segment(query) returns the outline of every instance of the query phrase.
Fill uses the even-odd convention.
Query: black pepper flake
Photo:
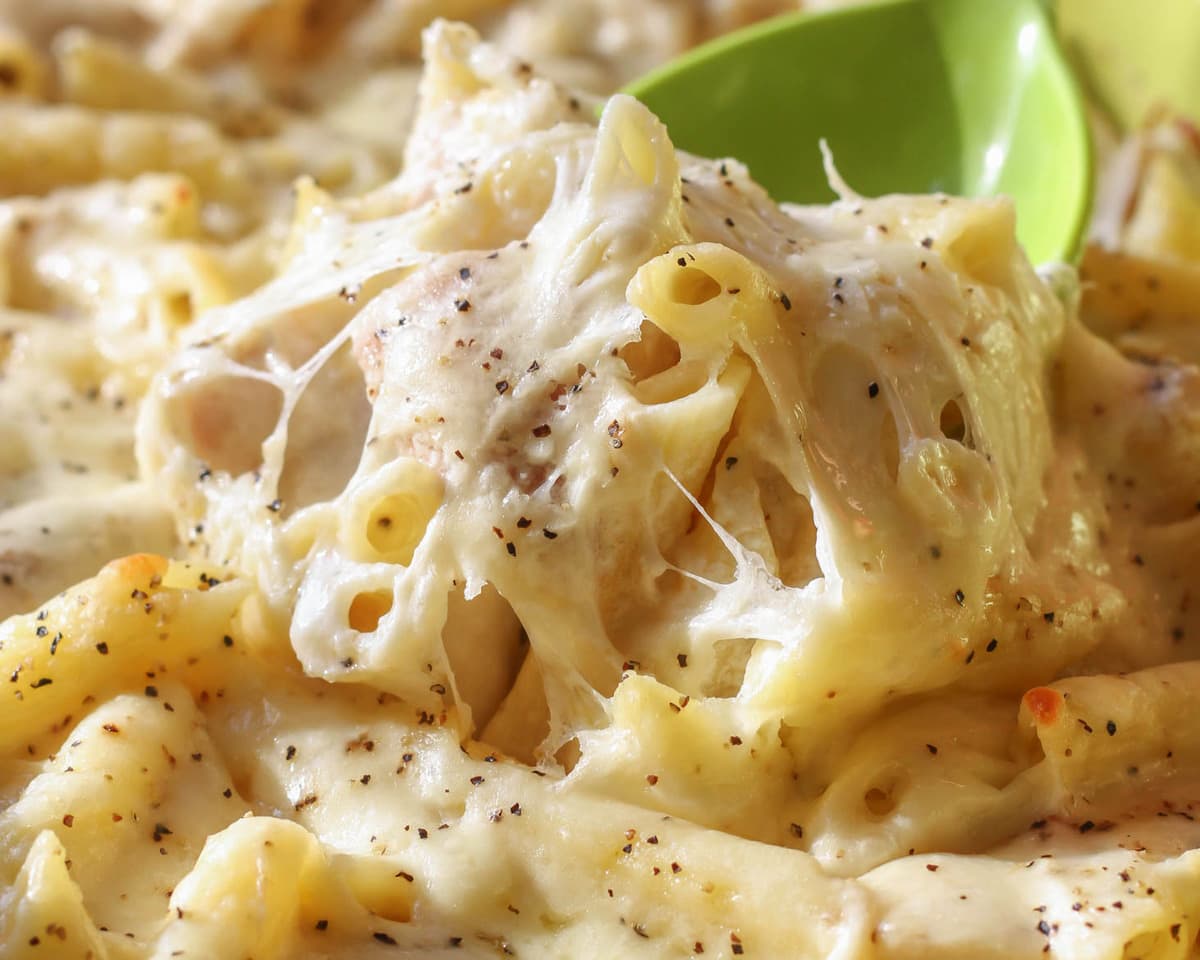
[[[224,798],[228,799],[232,797],[232,791],[230,788],[226,788],[222,793]]]
[[[1081,834],[1089,832],[1095,828],[1095,823],[1091,820],[1087,820],[1079,825],[1078,830]]]
[[[790,825],[790,831],[793,836],[799,839],[803,838],[804,834],[803,828],[799,823],[792,822]]]
[[[554,531],[544,527],[543,531],[543,536],[547,539],[552,540],[557,538],[558,534]]]
[[[532,521],[527,518],[523,516],[518,519],[517,524],[518,529],[526,529],[531,526]]]
[[[157,688],[153,685],[147,685],[144,689],[145,696],[149,697],[154,698],[158,696],[158,692]]]
[[[522,816],[523,811],[520,803],[519,802],[512,804],[508,811],[515,816]]]
[[[940,546],[934,545],[929,547],[930,554],[933,559],[940,559],[942,552]]]
[[[36,689],[53,684],[52,678],[42,678],[35,681],[31,684],[31,688]]]
[[[532,429],[531,432],[533,436],[540,439],[549,436],[552,432],[551,427],[547,424],[540,424]]]
[[[165,825],[161,823],[156,823],[154,827],[153,836],[154,842],[159,843],[163,838],[163,837],[171,835],[173,831]]]
[[[512,557],[516,557],[517,553],[517,549],[514,543],[510,541],[505,543],[505,547],[508,554]]]
[[[468,280],[471,275],[470,267],[465,267],[460,268],[459,273],[460,279],[464,280]]]
[[[927,743],[926,748],[930,754],[936,756],[939,752],[937,746],[929,743]]]
[[[223,645],[228,648],[233,646],[234,642],[233,638],[229,635],[224,635],[222,639]]]
[[[680,668],[686,668],[688,664],[688,659],[687,655],[683,653],[678,653],[676,659],[678,664]]]
[[[632,844],[627,844],[622,847],[622,851],[626,854],[631,854],[632,850]]]
[[[971,345],[971,341],[969,337],[963,336],[960,340],[961,345],[969,348]]]
[[[454,302],[455,307],[458,312],[469,312],[471,309],[471,305],[469,301],[465,299],[456,299]]]
[[[1115,722],[1111,720],[1109,720],[1106,725],[1106,730],[1109,736],[1114,736],[1117,731],[1117,726]]]
[[[397,946],[397,941],[392,936],[384,932],[374,932],[372,935],[375,940],[383,944],[391,946]]]
[[[869,398],[874,399],[879,395],[880,389],[877,382],[872,381],[868,386],[868,394]]]
[[[480,785],[485,782],[485,778],[481,776],[477,775],[472,777],[471,777],[469,782],[473,785],[476,786]]]
[[[957,604],[961,606],[965,604],[965,595],[962,589],[956,589],[954,594],[954,598]]]
[[[727,227],[733,228],[736,225],[733,219],[729,217],[726,217],[724,222]]]
[[[927,236],[921,240],[921,246],[926,249],[930,249],[933,245],[934,242],[932,237]]]
[[[495,388],[498,394],[503,395],[508,391],[510,386],[508,380],[500,380],[495,383]]]
[[[1044,612],[1043,617],[1044,621],[1048,623],[1053,624],[1055,620],[1055,614],[1053,611],[1049,611],[1045,613]]]
[[[997,638],[991,638],[985,648],[987,652],[994,652],[998,646],[998,642]]]
[[[325,931],[328,927],[328,921],[325,919],[319,919],[314,925],[316,930],[321,931]]]
[[[44,626],[38,626],[35,632],[37,637],[42,638],[48,634],[48,629]]]
[[[108,645],[105,641],[101,641],[95,645],[95,649],[102,655],[107,655],[109,651]]]
[[[419,827],[417,832],[419,839],[423,840],[428,838],[429,834],[427,828]]]
[[[677,265],[681,267],[687,267],[687,261],[685,257],[679,257],[677,260]]]
[[[1181,923],[1175,923],[1170,926],[1169,930],[1172,940],[1178,942],[1181,928]]]
[[[1049,923],[1045,919],[1038,921],[1037,927],[1038,931],[1044,935],[1049,937],[1051,930]]]
[[[267,507],[267,509],[273,512],[279,512],[282,508],[282,500],[276,497]]]
[[[286,749],[285,755],[285,759],[289,761],[295,757],[297,751],[295,745],[289,745]]]
[[[790,299],[787,294],[780,292],[780,302],[786,311],[790,311],[792,306]]]

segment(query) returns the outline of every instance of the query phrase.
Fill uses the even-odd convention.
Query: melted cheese
[[[1034,271],[1017,246],[1008,202],[843,194],[831,207],[779,207],[738,164],[677,154],[664,127],[635,101],[615,96],[592,123],[586,97],[544,79],[464,27],[440,23],[428,32],[418,108],[400,175],[297,184],[288,231],[262,209],[249,229],[228,211],[187,210],[174,179],[154,175],[30,201],[33,224],[13,231],[15,350],[50,355],[52,323],[31,310],[86,311],[96,336],[76,364],[98,403],[141,394],[133,476],[124,422],[73,416],[74,436],[48,429],[13,480],[13,503],[41,484],[59,509],[88,502],[54,461],[77,449],[105,468],[105,505],[139,501],[156,537],[172,522],[191,563],[134,555],[0,628],[3,673],[0,940],[9,956],[334,956],[1187,957],[1200,905],[1193,798],[1200,739],[1193,607],[1198,368],[1132,361],[1079,322],[1077,278],[1067,267]],[[248,57],[263,74],[321,53],[292,6],[277,5]],[[242,20],[177,18],[154,46],[159,58],[215,57]],[[15,365],[14,395],[57,397],[47,361]],[[1119,313],[1089,293],[1088,322],[1128,348]],[[115,286],[77,290],[70,281],[120,261]],[[121,212],[130,227],[118,240],[97,241],[95,223]],[[203,110],[204,88],[188,79],[169,93]],[[181,293],[202,313],[170,326]],[[7,513],[37,523],[41,500]]]

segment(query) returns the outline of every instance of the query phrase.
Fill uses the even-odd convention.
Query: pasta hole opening
[[[875,787],[867,791],[864,795],[864,804],[871,815],[878,818],[887,817],[895,808],[895,803],[890,794],[881,788]]]
[[[869,816],[877,820],[881,820],[890,816],[897,808],[900,795],[903,791],[905,785],[902,776],[892,776],[878,781],[865,792],[863,798],[863,803]]]
[[[419,498],[409,493],[388,494],[379,499],[368,514],[365,535],[369,544],[379,555],[381,559],[406,566],[411,564],[415,551],[426,531],[429,517],[424,515]]]
[[[951,399],[943,406],[939,418],[939,429],[946,439],[962,444],[970,449],[975,449],[970,433],[969,425],[959,401]]]
[[[372,591],[357,594],[352,600],[348,613],[348,621],[351,628],[360,633],[371,633],[377,629],[381,621],[391,610],[393,603],[393,593],[382,591]]]
[[[639,339],[631,341],[621,348],[618,355],[626,363],[635,384],[639,383],[658,375],[674,367],[680,362],[681,354],[678,342],[649,319],[642,321]]]
[[[670,296],[676,303],[689,306],[698,306],[708,302],[721,295],[722,287],[712,276],[698,268],[689,266],[673,271],[670,289]]]
[[[168,423],[172,433],[186,450],[210,469],[236,476],[253,471],[263,465],[263,444],[278,424],[283,405],[283,394],[275,385],[255,378],[226,375],[206,379],[186,387],[168,400]]]

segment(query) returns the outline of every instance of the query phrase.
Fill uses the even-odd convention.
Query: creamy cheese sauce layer
[[[601,102],[550,79],[461,24],[430,28],[411,132],[334,129],[289,104],[328,64],[302,3],[200,20],[112,3],[96,6],[97,25],[37,46],[68,7],[49,3],[9,41],[48,90],[66,90],[72,55],[126,65],[129,84],[102,105],[13,103],[25,129],[76,131],[106,172],[47,172],[29,139],[13,138],[5,215],[8,275],[0,395],[6,407],[0,571],[19,614],[0,624],[0,952],[12,957],[991,957],[1186,958],[1199,931],[1197,621],[1191,602],[1200,487],[1198,373],[1185,324],[1188,265],[1093,249],[1082,285],[1070,267],[1033,268],[1017,245],[1008,201],[853,194],[825,207],[777,206],[735,160],[707,161],[676,152],[662,123],[628,97]],[[349,52],[384,44],[380,4],[326,4],[318,16]],[[167,91],[210,119],[179,122],[131,100],[176,61],[198,65]],[[145,32],[136,57],[102,37],[104,23]],[[236,95],[241,123],[276,124],[270,137],[227,129]],[[136,551],[55,597],[106,557]]]

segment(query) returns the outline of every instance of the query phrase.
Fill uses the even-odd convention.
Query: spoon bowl
[[[777,201],[826,202],[832,198],[817,145],[824,137],[845,180],[863,194],[943,192],[971,196],[1009,195],[1016,203],[1018,236],[1034,263],[1076,258],[1091,200],[1091,149],[1083,104],[1042,9],[1035,0],[887,0],[869,5],[774,18],[698,48],[626,88],[664,120],[677,147],[705,157],[738,157]]]

